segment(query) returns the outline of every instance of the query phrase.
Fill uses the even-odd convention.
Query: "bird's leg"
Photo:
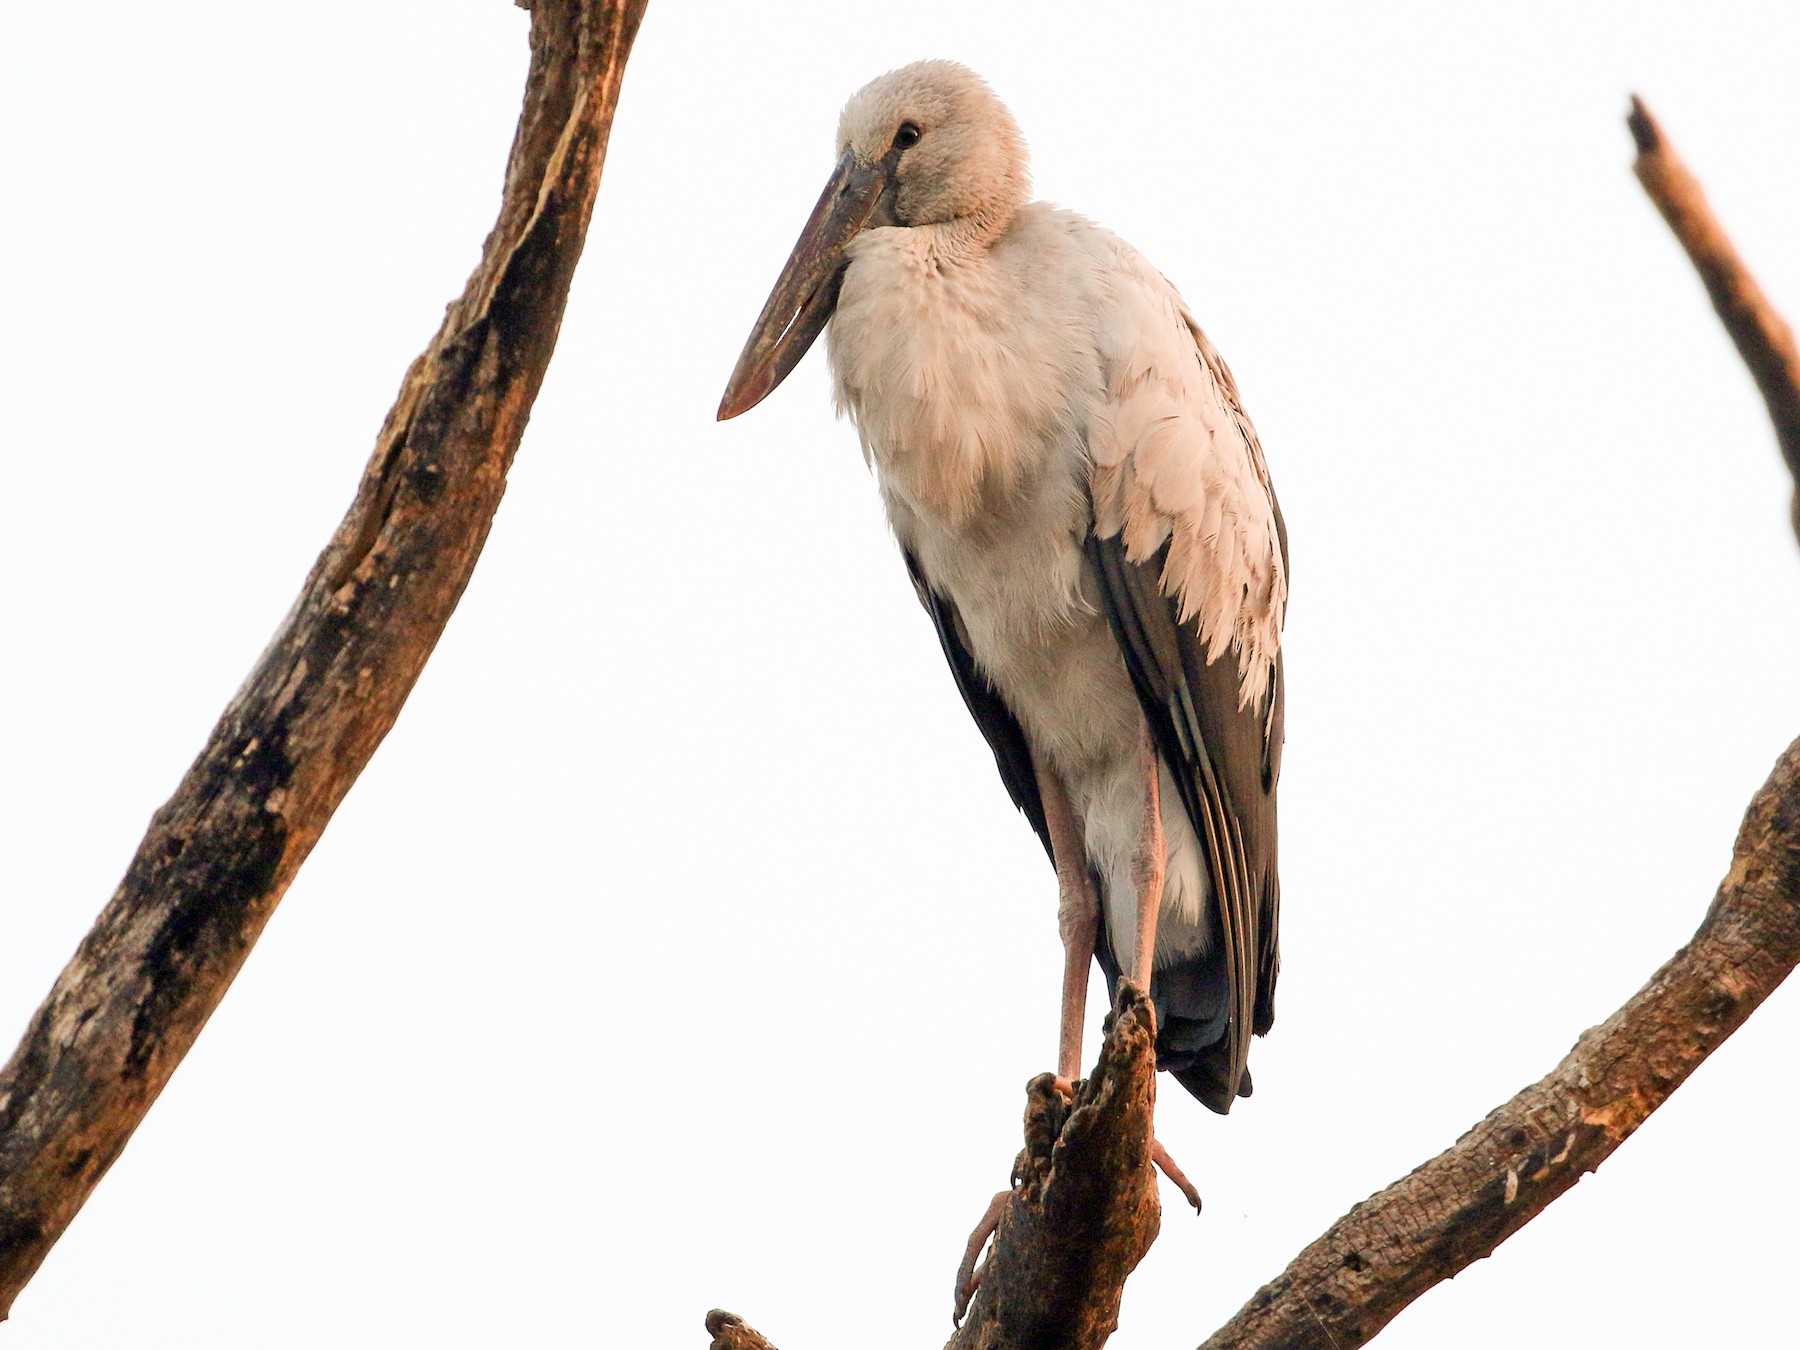
[[[1153,976],[1156,933],[1166,879],[1167,855],[1160,803],[1160,764],[1146,724],[1140,740],[1140,763],[1145,785],[1145,816],[1132,864],[1132,876],[1138,904],[1137,945],[1132,978],[1148,994]],[[1152,1139],[1152,1162],[1198,1212],[1202,1206],[1200,1194],[1159,1140]]]
[[[986,1263],[976,1265],[984,1248],[997,1229],[1011,1195],[1010,1189],[996,1194],[990,1202],[988,1208],[970,1236],[957,1273],[953,1321],[959,1325],[976,1291],[980,1286]]]
[[[1145,785],[1145,809],[1142,830],[1133,856],[1132,877],[1137,896],[1137,949],[1131,977],[1146,993],[1150,990],[1154,964],[1157,923],[1162,902],[1166,874],[1167,854],[1160,804],[1160,766],[1146,725],[1140,740],[1140,763]]]
[[[1075,1079],[1079,1076],[1089,976],[1095,950],[1100,904],[1075,810],[1059,773],[1034,755],[1034,765],[1059,885],[1058,926],[1065,950],[1056,1089],[1072,1101]],[[981,1280],[983,1268],[976,1263],[996,1230],[1011,1190],[996,1194],[970,1236],[956,1278],[956,1317],[959,1322]]]
[[[1059,887],[1058,926],[1065,950],[1057,1073],[1057,1087],[1072,1097],[1072,1082],[1079,1076],[1089,977],[1095,950],[1100,905],[1075,809],[1059,773],[1039,760],[1035,766]]]

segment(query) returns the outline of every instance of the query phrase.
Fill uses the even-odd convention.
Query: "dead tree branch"
[[[734,1314],[715,1308],[706,1317],[705,1324],[708,1331],[713,1337],[711,1350],[777,1350],[769,1341]]]
[[[1151,1159],[1155,1089],[1154,1016],[1146,994],[1125,982],[1120,989],[1093,1076],[1079,1084],[1072,1107],[1053,1087],[1053,1075],[1043,1074],[1028,1084],[1024,1147],[1014,1166],[1015,1179],[969,1314],[948,1345],[956,1350],[1097,1350],[1115,1330],[1124,1283],[1155,1240],[1161,1224],[1157,1182]]]
[[[296,603],[173,796],[156,814],[120,886],[39,1009],[0,1078],[0,1318],[125,1145],[216,1007],[286,888],[402,707],[473,571],[555,344],[571,279],[586,236],[624,67],[647,0],[537,0],[532,7],[530,71],[498,219],[477,268],[432,342],[410,369],[380,435],[353,504],[314,567]]]
[[[1634,95],[1628,121],[1638,152],[1633,171],[1696,267],[1718,315],[1763,395],[1781,450],[1798,487],[1791,501],[1791,522],[1800,539],[1800,353],[1792,329],[1777,312],[1743,262],[1709,206],[1699,182],[1680,159],[1643,101]]]
[[[1132,985],[1122,984],[1094,1074],[1079,1084],[1072,1105],[1054,1089],[1052,1075],[1041,1075],[1028,1085],[1022,1149],[978,1292],[946,1350],[1098,1350],[1115,1330],[1124,1282],[1153,1243],[1161,1224],[1156,1178],[1151,1159],[1155,1069],[1153,1020],[1147,998]],[[775,1350],[769,1342],[734,1315],[716,1309],[706,1318],[714,1350]]]
[[[1800,745],[1791,744],[1748,809],[1728,872],[1697,934],[1617,1014],[1585,1033],[1555,1071],[1494,1111],[1447,1151],[1350,1211],[1205,1343],[1203,1350],[1338,1350],[1364,1344],[1415,1298],[1490,1252],[1602,1162],[1773,992],[1800,960]]]

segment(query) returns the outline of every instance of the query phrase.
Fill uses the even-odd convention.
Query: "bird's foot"
[[[1072,1104],[1075,1099],[1077,1091],[1077,1084],[1066,1077],[1058,1075],[1053,1078],[1051,1085],[1052,1089]]]
[[[1198,1214],[1202,1208],[1202,1199],[1196,1188],[1159,1140],[1153,1140],[1151,1157],[1154,1164],[1172,1184],[1176,1186]]]
[[[958,1326],[966,1314],[973,1296],[980,1286],[986,1263],[977,1264],[983,1250],[996,1231],[1012,1192],[1008,1189],[995,1195],[970,1236],[956,1277],[954,1321]]]

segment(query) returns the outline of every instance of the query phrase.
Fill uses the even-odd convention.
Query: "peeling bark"
[[[477,268],[431,344],[408,371],[349,511],[312,570],[295,604],[170,801],[157,812],[126,876],[37,1013],[0,1077],[0,1318],[7,1310],[133,1133],[218,1003],[289,883],[397,715],[472,574],[553,349],[592,210],[623,71],[646,0],[534,0],[530,72],[498,219]]]

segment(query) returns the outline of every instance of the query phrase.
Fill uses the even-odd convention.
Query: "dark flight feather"
[[[930,587],[912,554],[905,553],[905,562],[919,599],[929,615],[966,706],[990,745],[1001,777],[1016,807],[1026,816],[1054,864],[1050,837],[1030,749],[1022,728],[973,659],[952,601]]]
[[[1159,1012],[1158,1063],[1206,1105],[1222,1113],[1251,1088],[1246,1066],[1250,1036],[1266,1032],[1272,1023],[1279,893],[1275,796],[1283,722],[1284,686],[1279,655],[1267,695],[1240,709],[1238,655],[1229,649],[1210,664],[1197,621],[1182,622],[1160,583],[1167,549],[1140,563],[1128,560],[1122,538],[1090,536],[1085,547],[1099,584],[1101,600],[1161,758],[1169,766],[1205,857],[1213,895],[1213,939],[1208,953],[1156,971],[1152,992]],[[1120,967],[1108,949],[1100,954],[1111,984]]]

